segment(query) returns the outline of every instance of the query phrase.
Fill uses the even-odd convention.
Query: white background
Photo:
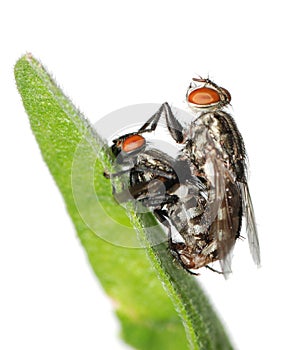
[[[250,185],[259,229],[262,252],[262,268],[257,271],[249,255],[246,241],[238,243],[233,262],[234,274],[227,282],[217,274],[204,271],[199,279],[222,317],[238,349],[296,349],[296,236],[296,91],[296,12],[294,1],[187,1],[174,3],[170,1],[37,1],[7,1],[0,9],[1,55],[0,59],[1,161],[0,314],[0,348],[5,350],[20,349],[125,349],[130,348],[117,339],[119,326],[112,312],[112,303],[107,299],[92,273],[65,209],[64,203],[42,159],[15,87],[13,72],[13,64],[24,52],[31,52],[45,64],[63,89],[92,122],[114,110],[135,103],[168,101],[172,105],[182,108],[186,88],[193,74],[208,75],[232,93],[232,112],[244,137],[250,161]]]

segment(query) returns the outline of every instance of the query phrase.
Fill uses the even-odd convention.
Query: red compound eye
[[[220,102],[221,99],[219,93],[215,90],[207,87],[204,87],[193,90],[188,96],[188,102],[198,105],[209,105]]]
[[[122,145],[122,150],[127,153],[134,151],[140,148],[145,144],[145,140],[144,137],[141,136],[136,134],[128,137],[125,139]]]

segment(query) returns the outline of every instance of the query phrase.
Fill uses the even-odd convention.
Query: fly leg
[[[118,177],[126,173],[128,173],[132,170],[131,169],[130,167],[129,169],[127,169],[114,173],[109,173],[105,171],[104,170],[103,176],[107,179],[111,179],[115,177]]]
[[[172,240],[171,224],[170,223],[168,220],[167,213],[165,210],[160,209],[156,209],[155,208],[154,213],[158,221],[164,225],[168,230],[168,241],[170,249],[172,249],[172,245],[174,244]]]
[[[133,168],[128,168],[121,171],[114,173],[109,173],[106,171],[104,171],[103,176],[107,179],[112,179],[120,176],[124,174],[130,173]],[[113,182],[112,184],[112,193],[115,197],[117,196],[117,192],[115,187]],[[124,192],[123,187],[123,183],[122,185],[122,189]]]
[[[157,177],[161,177],[170,180],[174,178],[174,174],[171,172],[169,173],[163,170],[159,170],[159,169],[147,166],[143,164],[138,164],[136,163],[135,165],[115,173],[108,173],[106,170],[103,174],[105,178],[110,179],[121,176],[122,175],[133,171],[134,172],[144,172],[148,171]],[[182,163],[182,167],[186,164]],[[176,165],[179,165],[178,161]]]
[[[221,271],[219,271],[213,268],[208,265],[205,265],[205,269],[206,268],[216,273],[221,274],[225,274]]]
[[[173,139],[178,143],[183,143],[185,136],[184,128],[182,126],[174,115],[168,103],[166,102],[163,104],[164,108],[164,112],[166,120],[167,127]]]
[[[119,203],[123,203],[129,200],[136,200],[141,202],[144,206],[152,208],[160,207],[163,203],[174,204],[178,200],[178,196],[169,194],[165,191],[163,183],[158,181],[151,180],[149,181],[144,181],[130,186],[122,191],[118,193],[113,193]],[[171,182],[170,180],[168,186],[170,186]]]
[[[151,117],[148,120],[138,131],[138,134],[147,132],[151,132],[155,130],[162,115],[163,113],[165,116],[166,124],[169,131],[172,137],[177,143],[181,143],[183,142],[185,138],[185,134],[184,129],[177,119],[174,115],[168,103],[166,102],[161,105],[161,106],[157,112]]]
[[[165,193],[166,194],[155,194],[157,195],[148,194],[148,196],[142,197],[137,198],[137,200],[141,202],[145,207],[152,208],[158,208],[162,207],[163,204],[175,204],[178,200],[178,196],[174,195],[170,195]],[[156,215],[158,220],[163,223],[163,222],[160,220],[165,220],[165,216],[164,219],[160,217],[156,211],[160,210],[162,209],[154,209],[154,214]]]
[[[140,133],[151,132],[155,130],[157,126],[164,109],[164,104],[162,104],[156,113],[148,119],[146,123],[139,129],[137,133],[140,134]]]

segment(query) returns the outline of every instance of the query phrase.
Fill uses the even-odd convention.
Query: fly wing
[[[236,240],[239,236],[240,228],[241,230],[242,210],[242,206],[240,189],[238,185],[234,182],[227,179],[225,186],[226,190],[225,196],[221,206],[219,210],[218,216],[218,220],[221,224],[222,228],[221,231],[223,235],[221,238],[219,230],[217,234],[218,246],[218,252],[223,273],[231,273],[231,264],[233,248]]]
[[[250,250],[252,257],[254,261],[257,266],[260,266],[260,250],[258,237],[257,228],[255,220],[255,216],[251,199],[248,186],[245,182],[240,184],[241,187],[243,207],[243,213],[245,217],[246,221],[246,228],[249,245]]]
[[[231,172],[226,167],[223,161],[213,153],[210,152],[208,156],[208,168],[213,170],[206,172],[208,179],[212,178],[209,193],[209,202],[205,211],[207,218],[207,223],[210,224],[209,231],[209,235],[217,241],[217,252],[222,271],[226,278],[231,271],[231,264],[233,248],[236,240],[239,236],[242,222],[242,215],[244,215],[246,220],[246,228],[250,251],[253,259],[256,265],[260,266],[260,250],[257,229],[253,207],[247,183],[237,182]]]
[[[201,231],[207,230],[212,225],[216,218],[218,214],[219,209],[223,201],[225,194],[225,186],[224,171],[219,160],[218,161],[217,155],[215,149],[210,150],[206,157],[206,161],[204,167],[205,176],[208,182],[207,205],[206,203],[205,209],[200,221]]]
[[[238,238],[241,225],[242,210],[240,189],[234,179],[234,178],[223,162],[217,157],[212,159],[213,165],[215,170],[214,174],[215,186],[214,192],[218,207],[216,216],[210,228],[210,235],[213,236],[217,243],[217,252],[222,271],[226,278],[231,271],[231,265],[233,248],[237,237]]]
[[[221,156],[220,152],[213,138],[206,132],[205,136],[207,140],[208,150],[205,150],[205,159],[204,172],[209,185],[207,204],[203,215],[201,219],[201,228],[207,230],[203,232],[208,232],[209,237],[215,244],[216,248],[216,252],[213,256],[220,261],[222,271],[226,278],[231,271],[231,267],[232,253],[235,242],[238,237],[241,226],[242,210],[241,191],[235,179],[235,175],[227,167]]]

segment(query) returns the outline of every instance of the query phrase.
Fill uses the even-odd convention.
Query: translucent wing
[[[208,148],[205,152],[205,162],[203,166],[203,171],[208,184],[207,202],[204,213],[201,218],[200,223],[200,228],[201,232],[202,232],[209,228],[213,223],[218,215],[218,211],[224,198],[225,194],[225,190],[224,167],[218,158],[218,154],[214,144],[213,140],[209,135],[207,128],[203,133],[202,137],[206,139],[207,141]]]
[[[242,196],[243,208],[243,213],[245,217],[246,221],[246,228],[249,245],[250,250],[252,257],[254,261],[257,266],[260,266],[260,250],[257,229],[255,220],[255,216],[251,199],[248,186],[246,183],[240,183]]]
[[[241,217],[242,211],[241,194],[240,189],[234,179],[234,177],[220,158],[217,153],[215,148],[211,148],[213,149],[207,153],[205,169],[206,176],[210,184],[208,200],[203,220],[208,226],[209,236],[213,238],[216,243],[218,260],[219,259],[222,271],[226,278],[231,271],[232,251],[241,226]]]
[[[231,265],[233,248],[237,237],[238,237],[241,226],[241,216],[242,214],[241,197],[240,189],[229,170],[225,168],[225,164],[220,159],[216,158],[214,162],[214,166],[216,169],[217,184],[221,185],[221,189],[216,188],[216,196],[219,198],[223,197],[214,222],[210,228],[210,232],[215,238],[217,242],[217,251],[222,271],[226,278],[231,271]]]
[[[215,214],[215,210],[219,210],[210,228],[210,235],[213,234],[217,241],[217,245],[218,255],[223,273],[226,277],[231,271],[232,252],[236,240],[239,236],[242,222],[242,213],[245,217],[246,221],[246,229],[251,255],[256,265],[260,267],[260,250],[257,229],[253,207],[247,183],[237,182],[232,175],[231,171],[226,168],[224,163],[217,157],[212,156],[211,161],[213,165],[214,173],[214,196],[212,208],[213,211],[212,218]]]
[[[200,222],[209,225],[209,236],[213,238],[216,242],[217,250],[217,256],[220,262],[223,273],[226,277],[231,271],[232,252],[236,240],[239,236],[242,222],[242,214],[246,219],[246,227],[250,250],[254,261],[258,265],[260,265],[260,251],[254,212],[249,192],[248,185],[244,182],[239,182],[237,173],[238,169],[230,166],[223,160],[220,145],[216,140],[214,136],[205,130],[204,136],[206,148],[205,153],[205,161],[204,171],[209,184],[208,204],[205,211],[203,220]]]

